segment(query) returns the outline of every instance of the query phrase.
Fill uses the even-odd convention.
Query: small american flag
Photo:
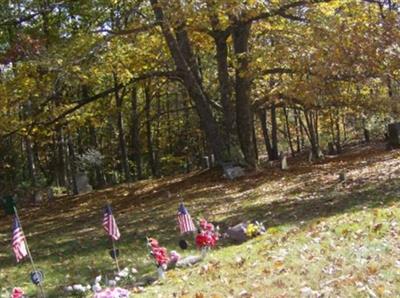
[[[191,217],[187,210],[183,204],[184,203],[180,203],[178,210],[178,220],[179,226],[181,233],[182,234],[190,232],[196,231],[196,227],[195,227]]]
[[[114,217],[112,213],[111,206],[109,205],[108,204],[105,208],[105,210],[103,220],[103,226],[105,230],[110,237],[115,240],[118,240],[120,237],[120,233]]]
[[[27,250],[25,243],[25,237],[22,230],[20,223],[17,217],[15,216],[14,218],[12,230],[12,248],[16,258],[17,262],[19,262],[25,258],[28,255]]]

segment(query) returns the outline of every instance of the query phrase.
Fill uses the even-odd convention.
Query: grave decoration
[[[122,298],[129,297],[129,291],[123,288],[117,287],[117,284],[124,281],[125,283],[135,280],[134,274],[138,271],[134,268],[126,267],[118,272],[112,279],[105,279],[104,285],[102,287],[102,276],[100,275],[96,277],[94,281],[91,285],[87,284],[76,284],[68,286],[63,290],[71,295],[75,295],[80,296],[91,291],[94,293],[94,298]]]
[[[196,246],[201,250],[202,254],[202,256],[204,256],[208,250],[216,246],[217,242],[218,242],[219,238],[218,228],[216,229],[213,224],[209,223],[204,219],[201,219],[199,223],[200,229],[195,239]]]
[[[130,296],[130,292],[127,290],[122,288],[116,287],[112,288],[107,288],[94,294],[93,298],[126,298]]]
[[[154,258],[159,278],[161,279],[165,278],[165,272],[169,263],[170,259],[168,255],[167,250],[165,247],[161,247],[156,239],[151,238],[147,238],[147,244],[149,248],[150,252],[150,255]]]
[[[112,245],[112,249],[109,252],[111,257],[115,262],[118,273],[120,270],[119,263],[118,261],[119,251],[116,247],[115,241],[119,240],[121,236],[120,232],[118,227],[114,216],[110,204],[107,204],[104,209],[103,220],[103,227],[109,237],[110,241]]]
[[[265,232],[265,228],[263,224],[257,221],[253,222],[255,223],[247,222],[238,224],[232,227],[229,227],[224,234],[224,239],[226,239],[236,243],[242,243],[251,238],[255,237],[264,233]]]
[[[22,289],[18,288],[13,288],[11,295],[11,298],[22,298],[24,297],[24,293]]]
[[[31,281],[34,285],[38,285],[42,283],[44,279],[44,275],[42,271],[35,270],[37,271],[32,271],[30,274]]]
[[[180,232],[182,236],[186,235],[191,234],[196,231],[196,228],[190,215],[187,209],[184,205],[182,201],[178,206],[177,220],[179,227]],[[188,242],[184,239],[180,239],[179,242],[179,247],[183,250],[187,249],[188,247]]]
[[[33,272],[31,272],[30,276],[32,283],[39,287],[40,293],[40,297],[45,298],[44,290],[42,285],[43,283],[44,276],[42,272],[37,270],[37,268],[34,262],[31,254],[29,248],[28,243],[24,234],[19,216],[16,208],[14,205],[14,217],[12,229],[12,249],[14,253],[16,260],[18,263],[22,261],[27,257],[29,257],[32,266]]]
[[[245,232],[248,238],[252,238],[260,235],[264,233],[265,233],[265,228],[263,224],[257,221],[253,222],[255,223],[249,223],[246,228]]]

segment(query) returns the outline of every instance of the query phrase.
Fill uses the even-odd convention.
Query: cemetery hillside
[[[0,298],[53,297],[117,298],[136,297],[238,297],[400,297],[400,0],[0,0]]]
[[[27,205],[20,209],[21,221],[33,255],[38,267],[45,272],[45,287],[48,297],[83,297],[64,291],[67,286],[92,284],[98,275],[112,279],[116,270],[113,260],[109,255],[110,245],[101,225],[103,205],[111,201],[121,235],[118,245],[120,252],[119,262],[121,267],[135,268],[138,272],[132,275],[132,279],[122,280],[120,285],[143,297],[251,297],[317,297],[322,294],[328,297],[369,297],[370,293],[375,293],[376,297],[397,297],[400,293],[399,227],[400,213],[398,198],[399,194],[400,151],[387,152],[382,143],[366,146],[346,147],[340,157],[330,158],[312,166],[306,161],[288,159],[290,163],[297,164],[284,173],[277,167],[267,168],[234,181],[224,178],[215,170],[195,172],[191,174],[125,184],[77,196],[63,196],[39,205]],[[192,267],[167,270],[165,279],[149,286],[157,275],[154,263],[146,247],[146,236],[155,238],[170,251],[175,250],[182,255],[199,255],[194,244],[193,237],[183,237],[189,241],[189,248],[183,252],[178,245],[180,237],[176,222],[176,210],[180,200],[177,193],[184,197],[185,204],[194,219],[204,217],[220,227],[222,233],[229,227],[246,220],[258,220],[264,223],[266,231],[263,235],[252,238],[240,244],[221,239],[217,248],[210,252],[202,262]],[[10,216],[0,219],[1,255],[1,283],[3,291],[17,285],[35,298],[36,288],[27,277],[31,271],[29,260],[17,265],[10,248]],[[344,182],[340,180],[340,173],[346,173]]]

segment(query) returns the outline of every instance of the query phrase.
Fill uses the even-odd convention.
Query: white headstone
[[[288,170],[289,168],[287,162],[287,156],[285,155],[282,156],[281,165],[281,169],[284,170]]]
[[[211,154],[210,156],[211,166],[213,167],[215,164],[215,158],[214,154]]]
[[[309,162],[313,162],[314,160],[314,158],[312,150],[310,150],[309,153],[309,157],[308,158]]]
[[[210,167],[210,161],[208,156],[204,156],[203,158],[204,162],[204,167],[207,169],[211,168]]]

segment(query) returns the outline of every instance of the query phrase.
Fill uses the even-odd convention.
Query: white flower
[[[116,281],[114,280],[109,280],[108,285],[112,287],[115,286],[116,286]]]
[[[77,285],[73,285],[73,290],[80,292],[84,292],[86,291],[86,287],[85,287],[80,284],[75,284]]]
[[[95,283],[100,283],[101,279],[102,281],[102,276],[100,275],[95,278]]]
[[[115,281],[118,282],[121,280],[121,277],[117,276],[115,276]]]
[[[72,286],[73,290],[74,290],[78,291],[80,288],[82,286],[77,284]]]
[[[65,289],[65,291],[70,292],[74,291],[73,290],[73,287],[71,286],[67,286]]]
[[[129,274],[129,268],[125,267],[127,268],[125,268],[117,274],[119,275],[117,276],[123,277],[127,277]]]
[[[133,274],[139,273],[138,272],[136,268],[132,268],[131,271]]]
[[[98,292],[102,290],[102,289],[99,283],[95,283],[92,287],[92,291],[94,292]]]

